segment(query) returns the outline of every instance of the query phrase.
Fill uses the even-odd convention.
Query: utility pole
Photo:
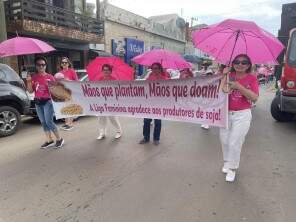
[[[1,20],[0,25],[0,42],[2,42],[6,40],[7,40],[7,39],[6,22],[4,6],[4,0],[0,0],[0,22]],[[8,64],[8,59],[4,58],[0,58],[0,63],[3,63]]]
[[[96,12],[96,16],[98,20],[101,20],[101,15],[100,4],[100,0],[96,0],[96,10],[97,8]]]

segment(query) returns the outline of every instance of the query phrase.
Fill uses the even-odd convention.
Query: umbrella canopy
[[[89,63],[86,69],[88,74],[89,80],[94,81],[99,80],[103,75],[102,70],[101,72],[103,64],[108,64],[112,66],[112,72],[111,77],[112,75],[115,79],[122,80],[133,80],[134,78],[134,69],[117,57],[112,56],[114,57],[98,57]]]
[[[132,61],[136,63],[141,65],[150,66],[154,63],[160,63],[164,68],[179,69],[187,68],[191,68],[191,65],[182,58],[178,53],[167,50],[161,49],[154,49],[152,50],[144,53],[133,58]]]
[[[55,50],[53,47],[42,41],[37,39],[32,38],[20,37],[16,37],[11,39],[4,41],[0,44],[0,57],[23,55],[39,53],[43,53]]]
[[[284,47],[280,41],[271,34],[257,26],[254,22],[230,19],[228,19],[220,23],[212,25],[198,31],[193,32],[192,36],[195,47],[207,53],[215,58],[218,62],[229,65],[235,56],[241,54],[247,54],[255,64],[278,64],[277,59],[278,56]]]

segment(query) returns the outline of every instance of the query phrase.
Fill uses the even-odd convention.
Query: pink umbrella
[[[232,19],[228,19],[220,23],[212,25],[198,31],[194,32],[192,36],[195,47],[214,57],[218,62],[229,65],[235,56],[241,54],[247,54],[255,64],[277,64],[277,58],[284,47],[280,41],[276,39],[273,35],[262,29],[253,22]]]
[[[132,61],[138,64],[144,65],[146,66],[150,66],[154,63],[161,63],[164,68],[179,69],[187,68],[191,68],[191,65],[185,60],[177,53],[168,50],[160,49],[154,49],[152,50],[144,53],[133,58]]]
[[[113,67],[112,72],[112,76],[119,80],[133,80],[134,78],[134,69],[117,57],[112,56],[114,57],[98,57],[89,63],[87,67],[87,71],[89,79],[89,80],[94,81],[99,80],[102,76],[102,67],[104,64],[108,64],[112,66]]]
[[[16,37],[11,39],[4,41],[0,44],[0,57],[14,56],[19,55],[23,55],[39,53],[43,53],[55,50],[53,47],[44,42],[37,39],[32,38],[20,37]]]

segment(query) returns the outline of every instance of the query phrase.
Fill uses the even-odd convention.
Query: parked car
[[[271,104],[271,108],[270,109],[272,117],[276,120],[280,122],[286,122],[295,120],[296,116],[296,52],[296,27],[290,31],[290,36],[289,36],[287,49],[285,55],[284,65],[281,77],[278,83],[278,89],[274,98]]]
[[[25,85],[23,81],[15,71],[7,65],[3,64],[0,64],[0,137],[7,136],[11,135],[15,133],[19,127],[21,122],[21,115],[30,114],[30,100],[26,92]]]

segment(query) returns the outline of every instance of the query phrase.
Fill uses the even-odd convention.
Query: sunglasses
[[[36,64],[37,67],[45,67],[47,65],[44,63],[42,64]]]
[[[241,60],[235,60],[234,59],[233,64],[237,65],[241,64],[242,65],[249,65],[250,64],[249,61],[245,60],[239,61]]]

